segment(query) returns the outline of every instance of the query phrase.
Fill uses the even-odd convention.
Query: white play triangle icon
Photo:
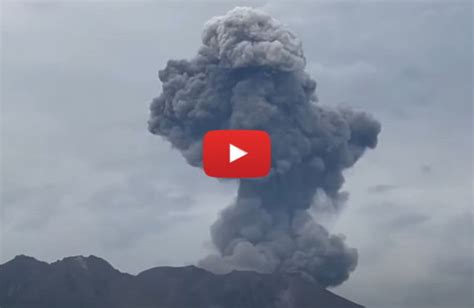
[[[249,153],[237,147],[232,144],[229,144],[229,163],[231,163],[247,155]]]

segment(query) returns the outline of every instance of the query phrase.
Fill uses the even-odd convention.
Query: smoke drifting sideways
[[[375,148],[381,125],[368,114],[337,107],[331,108],[318,105],[315,93],[316,83],[304,70],[306,62],[301,41],[278,21],[260,10],[238,7],[219,17],[214,17],[206,23],[202,37],[202,46],[192,60],[170,60],[159,74],[163,89],[161,95],[153,100],[150,109],[149,130],[154,134],[161,135],[180,151],[190,165],[200,167],[202,163],[202,138],[207,131],[218,129],[251,129],[264,130],[270,134],[272,142],[272,170],[268,177],[257,179],[240,179],[238,193],[234,203],[222,211],[219,218],[211,227],[212,240],[218,252],[200,261],[199,266],[217,273],[225,273],[234,270],[254,270],[260,272],[283,272],[300,273],[324,286],[335,286],[346,280],[357,265],[358,255],[357,250],[346,246],[344,237],[330,234],[323,226],[317,223],[309,211],[315,202],[315,194],[321,191],[337,205],[345,201],[345,194],[339,191],[344,181],[343,170],[352,166],[368,148]]]

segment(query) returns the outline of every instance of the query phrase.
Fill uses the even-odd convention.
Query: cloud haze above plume
[[[269,133],[272,140],[272,171],[268,177],[260,179],[240,179],[236,201],[223,211],[211,229],[212,240],[220,255],[211,255],[200,262],[200,266],[219,273],[225,273],[234,269],[267,272],[277,271],[302,273],[326,286],[335,286],[346,280],[357,265],[357,250],[346,246],[344,237],[330,234],[324,227],[316,222],[308,211],[313,204],[316,191],[321,190],[338,205],[344,201],[345,195],[340,189],[344,181],[343,170],[352,166],[368,148],[375,148],[381,125],[367,114],[346,109],[324,107],[316,103],[316,83],[304,70],[306,61],[303,54],[301,41],[278,21],[262,11],[245,7],[238,7],[219,17],[215,17],[207,22],[202,37],[202,46],[193,60],[171,60],[159,74],[163,87],[162,94],[151,103],[149,129],[152,133],[163,136],[176,148],[180,150],[191,165],[200,166],[202,162],[202,138],[207,131],[217,129],[260,129]]]

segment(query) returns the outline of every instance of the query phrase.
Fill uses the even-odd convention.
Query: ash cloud
[[[367,148],[375,148],[381,127],[379,123],[368,114],[347,109],[318,106],[315,93],[316,83],[304,70],[305,62],[301,41],[278,21],[261,11],[249,8],[236,8],[222,16],[213,18],[206,23],[202,38],[203,45],[192,60],[170,60],[159,75],[163,87],[162,94],[151,102],[149,126],[150,132],[164,137],[181,152],[190,165],[200,167],[202,162],[202,138],[207,131],[218,129],[258,129],[268,131],[272,140],[272,169],[269,176],[261,179],[242,179],[239,183],[238,193],[234,203],[225,209],[211,228],[211,235],[218,254],[209,256],[200,262],[200,266],[218,273],[225,273],[234,269],[264,272],[299,272],[325,286],[335,286],[346,280],[357,265],[357,250],[346,246],[344,237],[331,234],[313,219],[308,210],[313,206],[316,191],[323,191],[335,206],[345,201],[346,195],[339,191],[344,181],[343,170],[354,165]]]

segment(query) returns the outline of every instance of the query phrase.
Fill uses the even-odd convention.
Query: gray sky
[[[1,147],[2,171],[0,263],[25,253],[50,262],[68,255],[94,254],[105,258],[120,270],[135,273],[152,266],[192,264],[210,252],[209,227],[220,210],[230,203],[235,194],[236,184],[207,178],[202,171],[191,167],[164,140],[147,133],[148,103],[161,92],[157,72],[170,58],[192,58],[199,46],[202,25],[210,17],[223,14],[237,4],[229,2],[68,2],[2,2],[2,88]],[[246,4],[262,8],[286,24],[302,39],[308,63],[306,68],[318,82],[317,93],[322,104],[342,103],[371,112],[383,125],[377,149],[369,152],[346,175],[345,188],[351,195],[340,217],[323,222],[335,233],[345,233],[348,245],[359,249],[359,266],[348,281],[333,291],[370,307],[472,307],[473,269],[473,186],[472,2],[393,2],[371,1],[367,2],[255,2]]]

